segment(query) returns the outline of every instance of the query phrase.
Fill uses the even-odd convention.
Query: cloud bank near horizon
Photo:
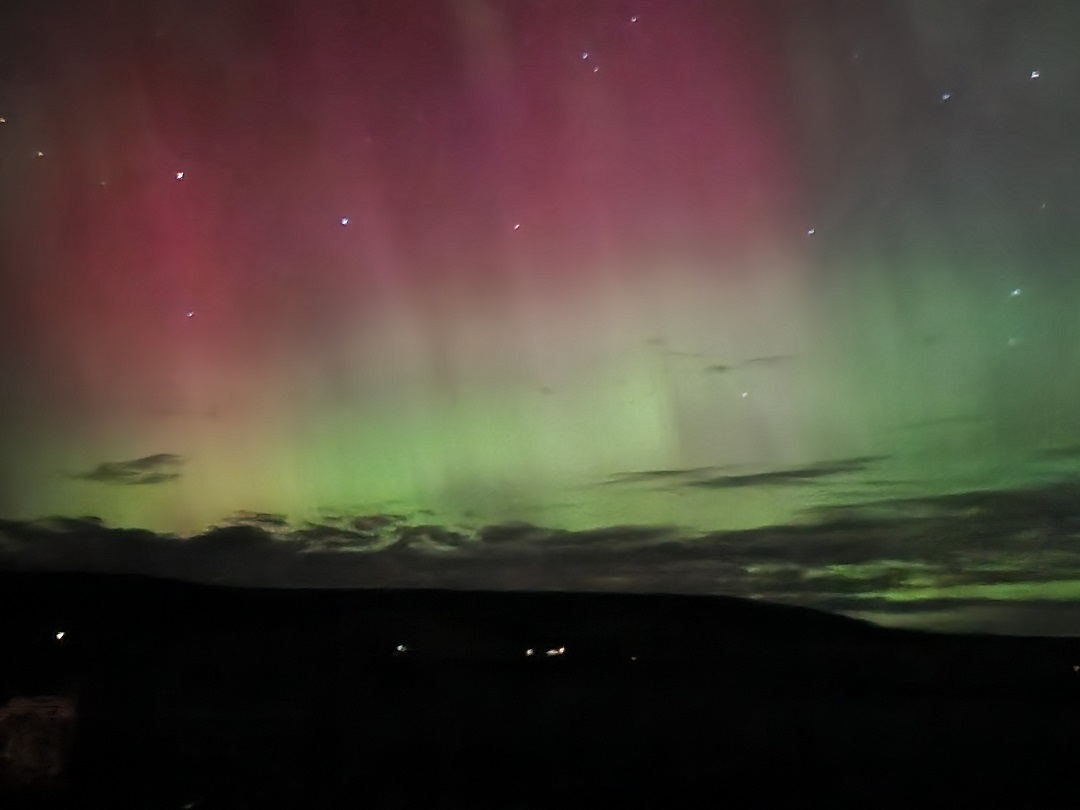
[[[731,595],[802,605],[900,626],[1054,635],[1075,632],[1080,592],[1080,481],[1068,481],[1011,491],[975,491],[930,498],[898,499],[816,511],[800,523],[737,531],[694,533],[670,526],[617,526],[585,531],[555,530],[525,523],[492,524],[476,530],[413,522],[399,514],[327,515],[320,521],[293,525],[283,514],[244,512],[191,537],[112,526],[92,517],[0,522],[0,565],[7,569],[134,573],[240,586],[602,591]]]

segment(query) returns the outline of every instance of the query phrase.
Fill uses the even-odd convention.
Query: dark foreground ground
[[[234,590],[138,578],[72,575],[0,575],[0,700],[47,695],[77,711],[74,724],[54,712],[34,730],[33,712],[8,709],[0,721],[0,806],[129,808],[356,807],[777,806],[777,802],[867,807],[1075,805],[1080,786],[1080,641],[937,635],[887,630],[824,614],[732,599],[609,595]],[[58,776],[48,772],[49,746],[68,753]]]

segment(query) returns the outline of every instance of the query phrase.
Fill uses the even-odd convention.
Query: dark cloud
[[[257,512],[247,511],[241,511],[233,515],[230,522],[258,525],[274,528],[283,528],[288,526],[288,521],[285,515],[274,513]]]
[[[631,483],[657,481],[666,481],[671,479],[692,477],[717,472],[726,468],[720,467],[701,467],[699,468],[650,470],[617,473],[609,477],[606,482],[614,484],[621,483]]]
[[[778,356],[769,356],[757,357],[746,360],[743,364],[744,366],[767,365],[774,365],[786,362],[795,359],[795,355],[780,355]]]
[[[178,480],[181,476],[179,469],[182,463],[182,458],[176,454],[160,453],[132,460],[119,462],[104,462],[91,471],[73,476],[80,479],[120,485],[136,485],[155,484]]]
[[[744,487],[786,485],[797,484],[816,479],[837,475],[864,471],[874,463],[885,457],[861,457],[857,458],[828,462],[822,462],[809,466],[751,474],[715,476],[707,479],[687,482],[687,486],[710,488],[739,488]]]
[[[737,365],[733,365],[718,363],[707,366],[704,370],[705,373],[715,373],[719,374],[726,373],[742,368],[749,368],[780,365],[789,361],[796,359],[796,355],[780,355],[776,356],[767,356],[751,358]],[[698,355],[687,355],[690,356],[700,356]]]
[[[666,483],[703,488],[732,488],[797,484],[824,477],[865,471],[873,465],[890,457],[882,455],[858,457],[820,462],[807,466],[755,473],[734,474],[723,471],[735,469],[733,466],[651,470],[622,472],[611,476],[604,482],[609,484]]]

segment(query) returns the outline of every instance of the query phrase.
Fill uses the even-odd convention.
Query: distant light
[[[556,648],[550,649],[546,651],[546,656],[550,657],[562,655],[565,653],[565,647]]]
[[[587,60],[589,56],[589,52],[585,51],[586,52],[582,52],[581,56],[582,60]]]
[[[1041,71],[1036,69],[1031,71],[1030,75],[1030,79],[1038,79],[1041,75]]]
[[[944,92],[946,93],[942,93],[940,97],[942,102],[945,102],[951,99],[953,93],[949,92]]]
[[[1020,296],[1022,292],[1021,288],[1014,288],[1010,293],[1010,297],[1015,297],[1013,298]]]
[[[58,641],[63,639],[65,635],[65,631],[57,631],[59,632],[55,633],[55,637]]]
[[[43,151],[40,151],[40,150],[36,152],[36,157],[41,158],[45,157]]]
[[[815,228],[811,228],[807,230],[807,234],[808,236],[812,236],[816,234],[816,230]]]
[[[5,117],[1,116],[0,117],[0,124],[6,124],[7,122]]]
[[[531,648],[526,650],[526,656],[530,656],[530,657],[534,655],[535,650]]]
[[[637,656],[631,656],[630,660],[633,661],[637,661]]]
[[[341,217],[340,222],[341,226],[345,226],[349,224],[349,218],[347,217]]]
[[[637,22],[638,20],[638,16],[635,15],[630,18],[630,22],[633,23]]]
[[[748,397],[748,393],[749,392],[745,391],[741,393],[741,397],[744,398],[744,399]]]
[[[403,645],[397,645],[396,650],[397,652],[402,653],[407,651],[407,646],[402,644]]]
[[[513,227],[514,230],[516,230],[520,229],[521,226],[520,223],[516,223]]]
[[[190,311],[186,312],[186,317],[189,318],[193,318],[193,317],[195,313],[194,311]]]
[[[181,180],[184,178],[185,172],[183,171],[178,171],[175,176],[177,180]]]
[[[593,70],[594,73],[598,72],[599,68],[600,67],[594,67]]]

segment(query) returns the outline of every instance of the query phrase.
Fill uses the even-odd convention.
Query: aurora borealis
[[[0,17],[0,509],[8,557],[52,559],[58,534],[93,538],[94,559],[113,564],[103,525],[191,543],[224,530],[296,541],[290,553],[368,550],[358,584],[447,583],[458,586],[663,589],[787,598],[880,617],[894,608],[969,617],[976,608],[1025,617],[1044,599],[1060,612],[1080,591],[1071,482],[1080,469],[1080,347],[1077,204],[1080,144],[1080,11],[1064,0],[1028,6],[991,0],[608,2],[229,3],[119,0],[115,2],[8,4]],[[306,578],[285,556],[264,577],[288,585]],[[1050,625],[1013,620],[978,625],[1036,630]],[[397,539],[414,555],[376,561]],[[245,555],[238,550],[227,565],[243,580]],[[601,533],[599,559],[579,555]]]

